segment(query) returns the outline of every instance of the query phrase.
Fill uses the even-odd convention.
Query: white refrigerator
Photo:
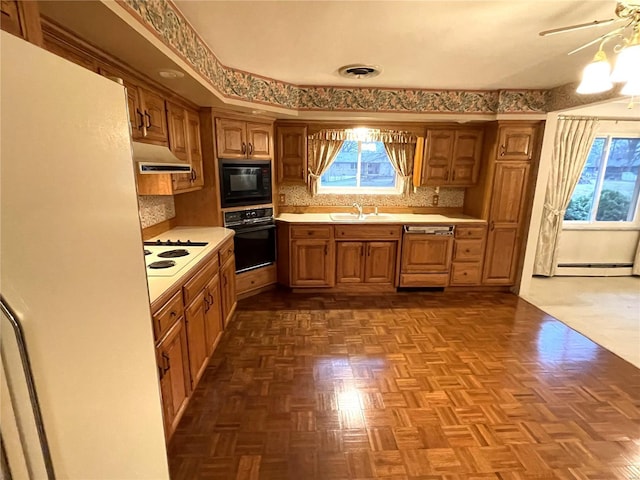
[[[54,473],[57,479],[164,479],[169,478],[153,337],[125,98],[123,87],[11,35],[1,31],[0,176],[0,292],[22,326]],[[17,354],[15,338],[3,315],[1,389],[3,457],[7,459],[14,478],[48,478],[33,415],[25,395],[25,379]]]

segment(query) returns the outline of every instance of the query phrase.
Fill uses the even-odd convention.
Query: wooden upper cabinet
[[[536,132],[537,127],[533,125],[521,126],[510,125],[512,126],[503,126],[499,127],[497,160],[515,160],[526,161],[531,160]]]
[[[193,187],[202,187],[204,184],[202,148],[200,130],[200,121],[198,112],[189,110],[187,110],[187,134],[189,150],[189,155],[192,171],[191,175]]]
[[[523,210],[524,206],[530,166],[528,162],[498,162],[495,168],[492,198],[490,213],[490,222],[493,224],[519,224],[522,219]]]
[[[216,118],[216,134],[217,154],[218,158],[246,158],[247,152],[246,123],[242,121],[236,120]]]
[[[451,262],[453,241],[452,237],[444,236],[417,234],[405,234],[403,238],[401,269],[402,273],[416,273],[449,272]]]
[[[139,92],[136,86],[124,82],[127,94],[128,113],[130,122],[132,139],[137,140],[143,137],[144,116],[140,108],[140,103]]]
[[[421,185],[443,186],[447,185],[464,186],[471,186],[477,183],[481,160],[483,135],[482,129],[467,129],[436,130],[427,130],[421,174]]]
[[[249,123],[239,120],[220,118],[216,118],[216,145],[218,158],[233,158],[272,159],[271,147],[272,129],[269,124]]]
[[[396,251],[397,242],[368,242],[366,245],[364,282],[371,284],[393,284],[395,277]]]
[[[460,186],[469,186],[473,185],[477,182],[480,167],[482,152],[483,131],[479,130],[459,130],[455,132],[454,147],[450,172],[449,184]]]
[[[454,147],[455,133],[453,130],[428,130],[425,142],[425,148],[422,172],[422,185],[444,185],[448,182],[450,166]]]
[[[187,122],[187,113],[185,109],[167,101],[167,117],[169,133],[169,147],[173,154],[178,158],[184,161],[189,161],[189,147],[187,139],[187,131],[188,127]]]
[[[163,97],[149,90],[143,88],[139,88],[139,94],[141,109],[144,117],[143,124],[144,122],[143,136],[147,142],[167,146],[169,145],[168,139],[167,116],[165,101]]]
[[[0,0],[0,27],[1,29],[26,40],[39,46],[43,46],[43,38],[40,20],[39,10],[37,1]]]
[[[278,126],[276,129],[276,145],[277,151],[276,158],[278,177],[279,183],[306,183],[307,159],[307,134],[308,130],[306,126]]]
[[[272,128],[270,124],[247,123],[247,158],[262,159],[268,160],[272,158]]]

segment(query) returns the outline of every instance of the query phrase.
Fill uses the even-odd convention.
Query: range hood
[[[142,174],[182,173],[187,173],[191,171],[190,163],[177,158],[167,147],[139,142],[133,141],[133,159],[137,164],[137,171]]]

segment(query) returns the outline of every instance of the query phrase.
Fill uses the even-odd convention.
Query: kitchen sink
[[[337,222],[369,223],[391,221],[395,219],[395,216],[392,214],[384,214],[384,213],[376,215],[374,214],[368,214],[360,216],[356,213],[332,213],[328,216],[330,216],[331,220]]]

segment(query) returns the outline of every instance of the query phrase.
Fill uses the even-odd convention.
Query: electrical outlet
[[[286,194],[282,193],[280,193],[279,196],[279,204],[282,205],[286,204]]]
[[[432,197],[432,206],[438,206],[439,200],[439,196],[438,194],[434,194]]]

